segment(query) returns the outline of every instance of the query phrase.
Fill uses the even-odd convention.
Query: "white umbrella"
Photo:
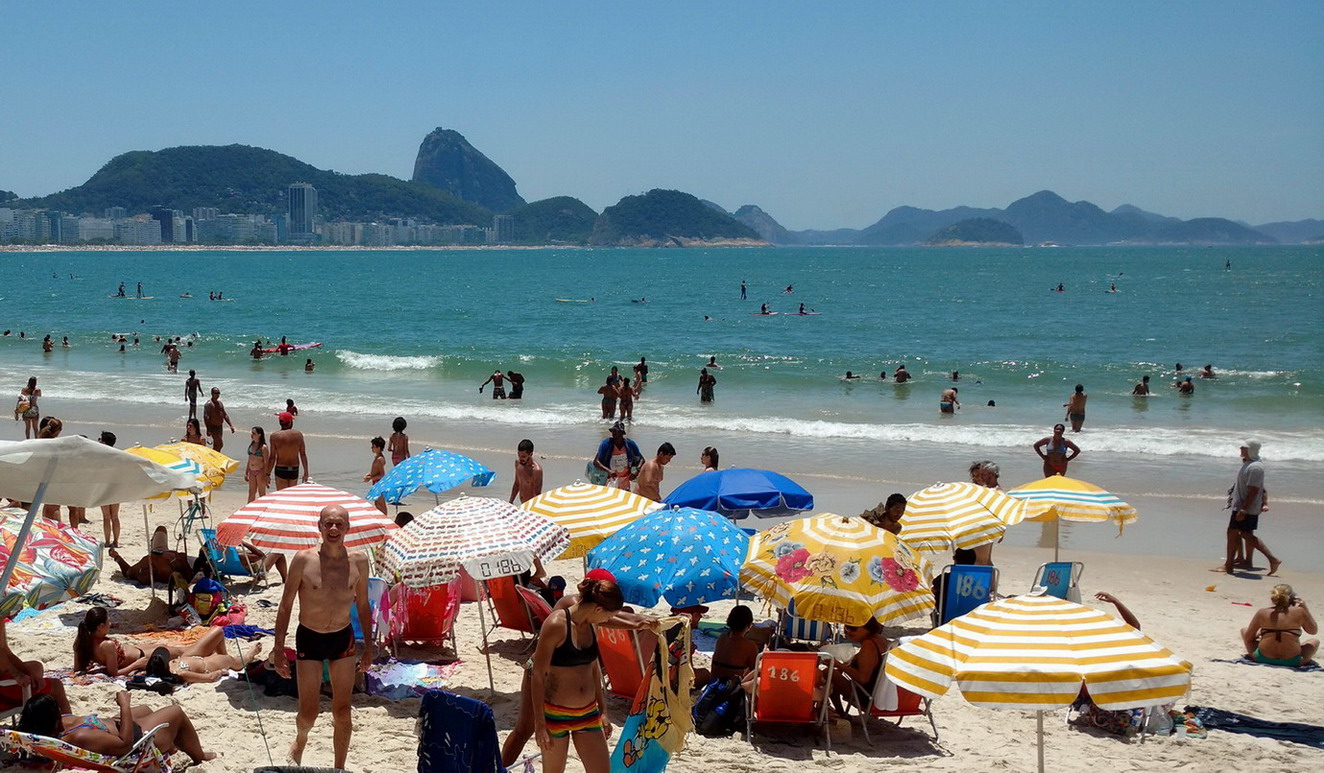
[[[92,507],[145,498],[175,489],[188,489],[197,486],[194,475],[172,470],[150,461],[79,436],[19,441],[0,441],[0,496],[32,503],[0,580],[0,588],[7,587],[16,561],[36,515],[43,503],[80,507]]]

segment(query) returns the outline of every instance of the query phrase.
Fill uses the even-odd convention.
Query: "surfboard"
[[[779,315],[782,313],[773,311],[775,312],[757,313],[752,313],[748,316],[772,316]]]
[[[324,344],[321,342],[313,342],[309,343],[290,345],[288,348],[289,351],[298,351],[320,347]],[[269,348],[261,350],[266,354],[279,353],[279,348]]]
[[[558,298],[553,299],[557,302],[568,303],[589,303],[590,301],[586,299],[576,299]]]

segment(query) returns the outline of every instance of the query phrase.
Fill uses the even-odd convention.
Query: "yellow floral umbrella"
[[[807,619],[861,626],[871,616],[883,623],[929,614],[934,609],[934,597],[927,581],[933,571],[927,560],[899,538],[860,519],[826,513],[784,522],[755,535],[750,544],[749,557],[740,572],[741,582],[777,605],[785,608],[793,601],[797,615]]]
[[[238,470],[240,463],[236,460],[202,445],[184,442],[157,445],[155,448],[198,463],[203,471],[199,479],[207,482],[205,489],[209,490],[221,487],[227,475]]]
[[[917,550],[935,553],[947,552],[954,548],[970,549],[995,542],[1003,536],[1008,525],[1037,513],[1044,507],[1014,498],[999,490],[964,482],[936,484],[916,493],[908,500],[901,521],[901,538]]]
[[[568,530],[571,538],[570,544],[558,558],[571,558],[584,556],[605,539],[644,515],[663,508],[662,504],[643,496],[620,489],[576,481],[575,483],[546,492],[522,504],[521,509],[551,519]]]

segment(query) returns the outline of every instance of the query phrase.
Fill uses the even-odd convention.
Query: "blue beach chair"
[[[1078,603],[1080,602],[1080,591],[1078,585],[1079,580],[1083,572],[1083,562],[1049,562],[1040,566],[1036,573],[1032,587],[1043,587],[1048,595]]]
[[[210,528],[200,528],[198,531],[209,562],[221,582],[234,578],[250,578],[255,586],[258,581],[265,581],[265,573],[260,565],[254,571],[242,560],[236,547],[230,546],[221,546],[217,540],[217,530]]]
[[[995,567],[980,565],[948,565],[943,570],[934,585],[942,587],[942,591],[938,598],[937,624],[941,625],[967,613],[981,605],[992,600],[998,584],[998,572]]]
[[[829,623],[805,619],[797,616],[793,601],[786,609],[781,611],[775,635],[774,648],[778,648],[788,641],[810,642],[816,644],[833,643],[839,641],[839,633],[836,627]]]

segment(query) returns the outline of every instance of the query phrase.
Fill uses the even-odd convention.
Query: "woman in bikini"
[[[260,659],[261,643],[254,643],[241,657],[225,654],[199,655],[172,657],[167,647],[158,647],[151,652],[145,671],[146,675],[169,681],[188,683],[216,682],[232,671],[242,671],[247,665]]]
[[[733,607],[726,620],[728,631],[720,636],[715,645],[711,663],[710,679],[714,681],[730,679],[740,680],[754,668],[759,649],[758,645],[744,635],[753,624],[753,614],[748,606],[738,605]]]
[[[204,751],[193,723],[177,703],[155,711],[145,706],[132,707],[129,691],[121,691],[116,696],[119,712],[118,719],[103,719],[95,715],[62,714],[54,699],[47,695],[36,695],[25,704],[19,725],[20,731],[47,737],[55,737],[86,750],[106,755],[119,756],[128,753],[147,730],[165,724],[151,739],[157,748],[166,755],[182,750],[195,764],[216,758],[216,754]]]
[[[618,390],[618,397],[620,417],[623,421],[633,421],[633,404],[635,393],[631,385],[629,378],[622,378]]]
[[[24,423],[25,438],[30,439],[38,436],[39,428],[40,412],[38,401],[42,394],[41,390],[37,386],[37,380],[35,376],[29,378],[26,386],[21,389],[16,407],[16,416],[22,419]],[[17,408],[24,408],[19,412]]]
[[[1070,441],[1064,438],[1065,425],[1059,423],[1054,425],[1052,435],[1041,439],[1034,443],[1033,448],[1036,453],[1043,461],[1043,473],[1045,478],[1055,475],[1066,475],[1068,463],[1080,454],[1080,448]]]
[[[845,698],[850,701],[867,707],[872,701],[875,686],[882,672],[884,662],[883,656],[891,644],[882,634],[882,625],[874,618],[869,618],[863,626],[844,626],[846,636],[850,641],[860,644],[860,649],[848,663],[838,665],[832,676],[832,703],[838,714],[845,714],[841,699]]]
[[[560,773],[564,770],[571,740],[586,773],[608,773],[610,764],[607,742],[612,728],[606,714],[595,627],[608,621],[623,607],[623,596],[615,582],[603,579],[586,579],[579,584],[580,601],[547,618],[540,631],[530,679],[534,719],[534,735],[543,753],[543,770],[547,773]]]
[[[1318,639],[1302,640],[1303,634],[1318,634],[1318,626],[1303,600],[1295,595],[1290,585],[1280,584],[1273,587],[1270,596],[1272,606],[1258,610],[1247,628],[1241,629],[1247,657],[1259,663],[1292,667],[1308,666],[1319,647]]]
[[[206,441],[201,432],[199,421],[195,418],[191,418],[187,420],[184,436],[181,441],[199,445],[206,446]]]
[[[396,417],[392,423],[393,432],[388,441],[388,450],[391,454],[392,466],[397,466],[411,455],[409,448],[409,438],[404,431],[408,425],[404,417]]]
[[[251,428],[250,443],[247,453],[247,465],[245,471],[245,478],[248,483],[248,501],[250,502],[266,494],[269,481],[269,476],[266,470],[266,460],[265,456],[267,447],[264,429],[258,425]]]
[[[74,669],[78,672],[87,672],[98,665],[104,667],[106,674],[113,677],[142,671],[147,665],[149,652],[136,645],[123,645],[108,636],[110,625],[105,607],[92,607],[79,624],[73,647],[74,653]],[[223,629],[214,626],[206,632],[203,637],[188,645],[164,644],[172,659],[182,657],[220,655],[225,655],[225,641]]]
[[[705,448],[701,453],[701,458],[700,460],[705,472],[718,470],[719,460],[719,453],[716,448],[711,446]]]

